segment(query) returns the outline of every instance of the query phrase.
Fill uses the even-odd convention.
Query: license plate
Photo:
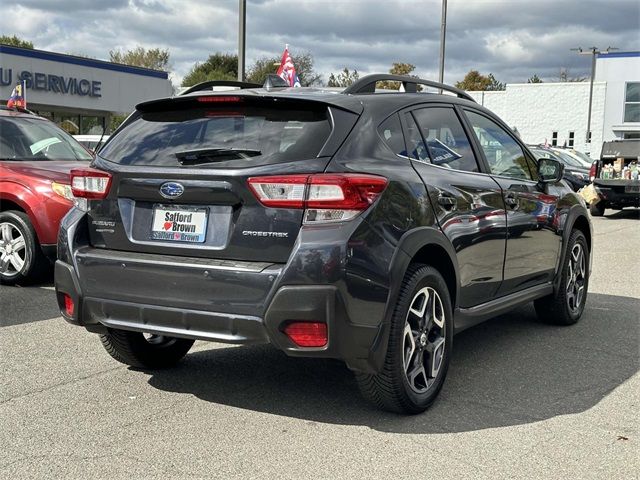
[[[625,186],[625,193],[640,193],[640,185],[627,185],[629,186]]]
[[[153,216],[151,238],[156,240],[160,240],[180,242],[203,243],[205,241],[207,222],[207,208],[194,208],[177,206],[159,205],[155,205],[153,211]]]

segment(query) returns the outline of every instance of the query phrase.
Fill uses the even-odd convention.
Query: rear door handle
[[[518,200],[515,194],[507,194],[504,199],[507,206],[511,208],[515,208],[518,204]]]
[[[457,206],[457,202],[456,198],[450,195],[440,193],[438,197],[438,203],[446,209],[453,209]]]

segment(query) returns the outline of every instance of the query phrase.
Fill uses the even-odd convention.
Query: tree
[[[292,52],[291,55],[301,86],[307,86],[322,84],[322,75],[315,72],[313,55],[308,52]],[[263,57],[256,60],[252,66],[248,70],[247,76],[247,81],[263,84],[268,74],[275,74],[281,61],[281,57]]]
[[[20,38],[15,35],[10,36],[8,35],[2,35],[0,38],[0,44],[18,47],[30,49],[34,49],[34,46],[32,42],[24,40]]]
[[[355,69],[351,73],[346,66],[341,73],[335,75],[331,72],[327,85],[329,87],[347,87],[349,86],[359,79],[359,73]]]
[[[492,82],[490,78],[481,74],[476,70],[470,70],[465,76],[463,80],[456,83],[455,86],[460,89],[468,91],[486,91]]]
[[[543,80],[536,74],[535,74],[527,80],[527,83],[543,83]]]
[[[111,62],[165,71],[170,68],[169,61],[170,55],[168,50],[156,48],[148,50],[141,46],[137,46],[135,49],[123,51],[119,50],[111,50],[109,54]]]
[[[558,78],[560,82],[581,82],[585,81],[587,77],[571,77],[569,71],[569,69],[564,67],[560,69],[559,76]]]
[[[196,63],[183,79],[182,84],[183,87],[189,87],[210,80],[236,80],[237,76],[238,58],[236,54],[224,53],[217,52],[211,56],[203,63]]]
[[[389,72],[390,74],[394,75],[398,75],[409,76],[415,78],[419,77],[416,75],[410,75],[415,70],[415,66],[408,63],[394,62]],[[382,81],[377,83],[377,87],[382,89],[399,90],[400,86],[400,82],[390,81]],[[421,87],[419,85],[417,90],[421,91]]]
[[[488,77],[490,81],[489,86],[485,89],[488,91],[502,91],[506,89],[506,84],[497,80],[492,73],[489,73]]]

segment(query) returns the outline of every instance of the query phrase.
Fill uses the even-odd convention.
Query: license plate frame
[[[636,193],[640,194],[640,184],[638,185],[629,185],[625,186],[625,193]]]
[[[154,204],[152,208],[152,217],[150,233],[150,238],[155,241],[161,241],[173,243],[204,243],[206,240],[209,215],[208,208],[178,205]]]

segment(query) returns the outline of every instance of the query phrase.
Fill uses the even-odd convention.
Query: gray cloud
[[[635,0],[555,0],[449,0],[445,81],[454,83],[472,68],[510,82],[524,81],[535,73],[548,80],[558,77],[561,68],[568,68],[573,76],[586,76],[590,66],[588,58],[569,51],[570,47],[615,46],[623,50],[640,50],[640,4]],[[441,2],[437,0],[388,0],[382,3],[365,0],[249,0],[247,8],[247,55],[249,63],[259,57],[280,55],[285,43],[289,43],[293,51],[309,51],[314,55],[317,69],[326,76],[347,66],[365,73],[387,71],[393,61],[412,62],[421,76],[437,78]],[[9,15],[0,18],[0,31],[34,41],[36,48],[64,52],[82,53],[99,58],[107,58],[109,49],[142,46],[168,48],[171,53],[174,80],[179,82],[195,62],[204,60],[215,51],[234,52],[237,47],[237,0],[198,1],[194,0],[114,0],[102,2],[81,0],[22,0]]]

